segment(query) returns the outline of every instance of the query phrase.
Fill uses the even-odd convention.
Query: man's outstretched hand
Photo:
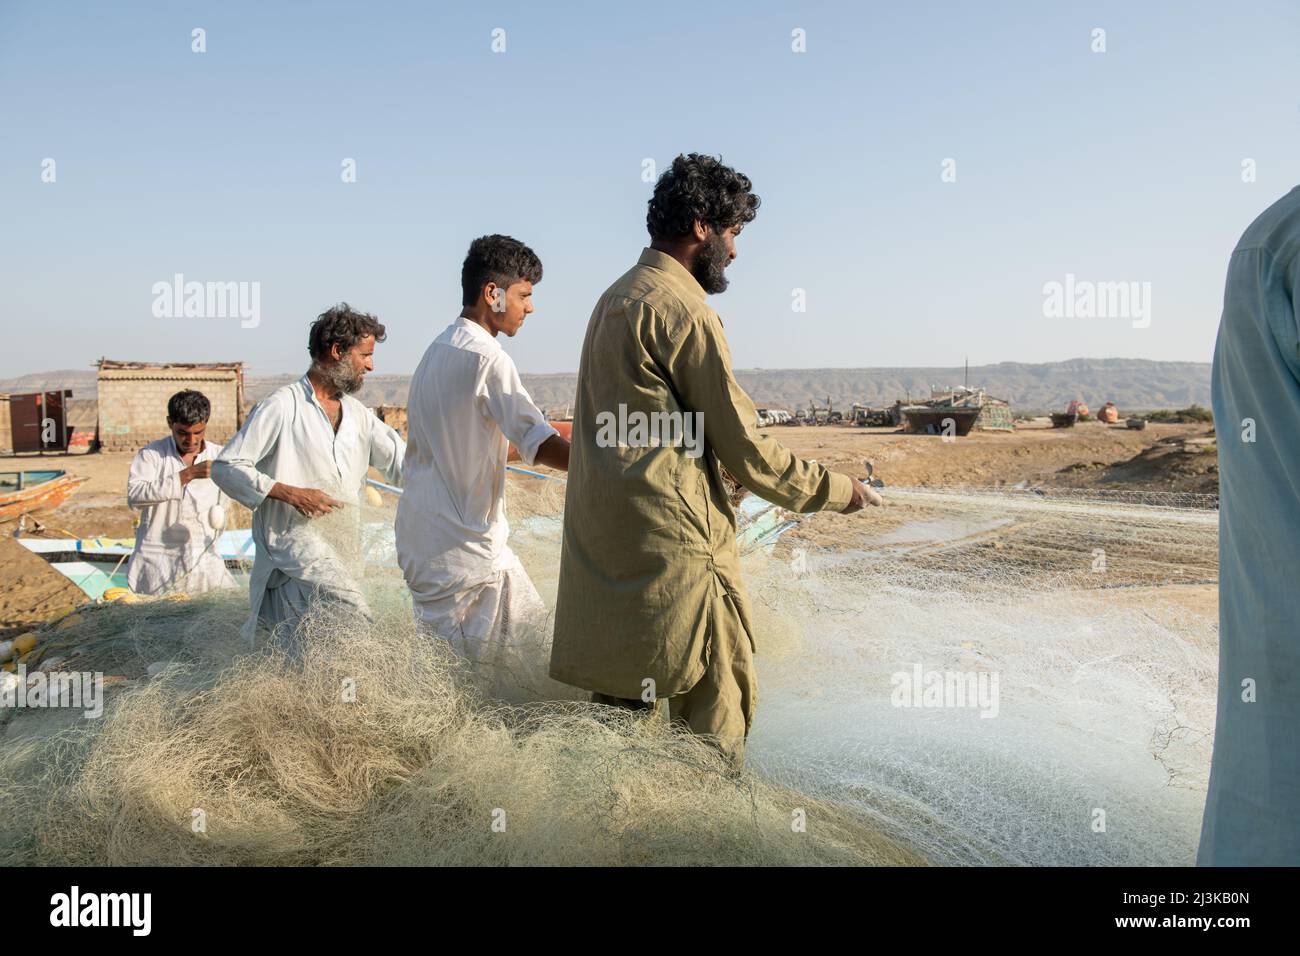
[[[883,498],[877,491],[856,478],[851,478],[853,486],[853,495],[849,503],[840,513],[845,514],[851,514],[861,510],[868,505],[879,507],[883,505]]]
[[[285,502],[293,507],[302,515],[308,517],[318,517],[328,514],[334,510],[343,507],[344,503],[333,498],[321,491],[315,489],[301,488],[277,482],[268,494],[268,496]]]

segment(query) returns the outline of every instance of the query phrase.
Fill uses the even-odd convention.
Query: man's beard
[[[328,365],[318,365],[321,375],[330,386],[342,394],[353,394],[361,389],[364,379],[364,372],[358,371],[343,361],[339,361]]]
[[[716,294],[725,291],[729,283],[724,271],[730,261],[730,254],[722,235],[715,232],[705,241],[697,254],[692,267],[692,274],[707,294]]]

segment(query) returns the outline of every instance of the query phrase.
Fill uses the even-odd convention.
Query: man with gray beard
[[[298,625],[314,604],[320,603],[370,616],[354,574],[360,553],[360,500],[369,467],[379,470],[387,483],[400,484],[406,443],[354,396],[373,367],[374,346],[386,338],[385,328],[373,315],[357,312],[343,303],[318,316],[308,333],[312,365],[300,380],[277,390],[258,404],[212,465],[211,478],[225,493],[253,510],[253,533],[256,555],[250,583],[251,614],[243,633],[252,642],[259,625],[269,630],[294,656],[301,651]]]

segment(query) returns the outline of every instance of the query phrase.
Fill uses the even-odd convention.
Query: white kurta
[[[513,441],[525,463],[533,464],[539,446],[555,432],[525,390],[514,363],[494,337],[477,324],[459,317],[429,346],[412,379],[407,409],[409,446],[404,465],[404,493],[397,511],[395,530],[399,562],[416,603],[438,600],[495,578],[496,573],[519,565],[507,545],[508,531],[504,497],[508,443]]]
[[[254,511],[252,531],[256,555],[250,582],[250,616],[243,633],[252,640],[267,591],[291,580],[326,595],[339,591],[347,602],[364,606],[356,576],[361,568],[359,501],[369,467],[376,467],[388,483],[399,483],[405,447],[401,437],[353,396],[342,396],[342,418],[336,434],[306,375],[298,381],[278,389],[256,406],[213,464],[212,478],[222,490]],[[290,504],[266,497],[276,482],[322,491],[345,503],[345,509],[315,520],[301,515]],[[284,608],[300,602],[277,602]]]
[[[172,592],[198,593],[237,586],[216,549],[222,529],[211,526],[210,509],[219,503],[221,492],[212,480],[199,478],[182,484],[180,473],[186,466],[171,435],[144,446],[135,455],[128,474],[127,504],[141,512],[134,549],[128,567],[128,587],[137,594],[156,595]],[[207,441],[193,462],[212,461],[223,447]]]
[[[416,618],[426,630],[444,637],[469,662],[492,695],[524,698],[543,695],[554,687],[546,673],[549,659],[549,629],[545,606],[507,542],[509,532],[504,498],[508,442],[514,442],[524,460],[532,465],[541,444],[556,432],[529,397],[512,360],[493,336],[476,324],[459,317],[430,345],[413,377],[407,409],[410,444],[404,465],[404,493],[396,514],[395,535],[399,562],[412,593]]]

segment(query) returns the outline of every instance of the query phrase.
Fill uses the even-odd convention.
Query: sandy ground
[[[861,476],[863,459],[871,460],[888,487],[1086,487],[1217,493],[1217,466],[1211,430],[1207,425],[1149,425],[1143,432],[1086,422],[1072,429],[1054,429],[1042,422],[1020,426],[1014,433],[978,432],[949,442],[937,436],[905,435],[894,430],[831,426],[773,427],[764,431],[802,456],[817,459],[835,470]],[[24,533],[60,537],[133,537],[135,515],[125,504],[126,475],[132,456],[128,453],[0,457],[0,471],[60,469],[88,479],[66,503],[49,512],[29,516]],[[5,585],[0,591],[0,638],[22,632],[57,610],[84,600],[84,595],[67,580],[12,539],[19,522],[0,523],[0,569]],[[231,527],[247,527],[249,512],[236,505],[231,512]]]
[[[1045,420],[1018,426],[1014,432],[975,431],[963,438],[901,434],[897,430],[835,426],[777,426],[763,431],[802,456],[819,460],[835,470],[861,475],[863,458],[873,462],[876,475],[889,486],[916,487],[1008,487],[1023,483],[1030,487],[1084,487],[1217,494],[1217,462],[1210,425],[1149,424],[1142,432],[1090,421],[1068,429],[1053,429]]]
[[[134,538],[135,513],[125,503],[127,476],[133,453],[92,454],[76,453],[59,455],[0,457],[0,471],[61,469],[88,480],[58,508],[26,516],[23,533],[55,538],[82,537]],[[86,602],[86,596],[79,588],[13,539],[20,522],[13,520],[0,524],[0,573],[5,585],[0,591],[0,640],[22,632],[68,606]],[[232,507],[230,523],[232,527],[248,527],[249,513],[240,506]]]

